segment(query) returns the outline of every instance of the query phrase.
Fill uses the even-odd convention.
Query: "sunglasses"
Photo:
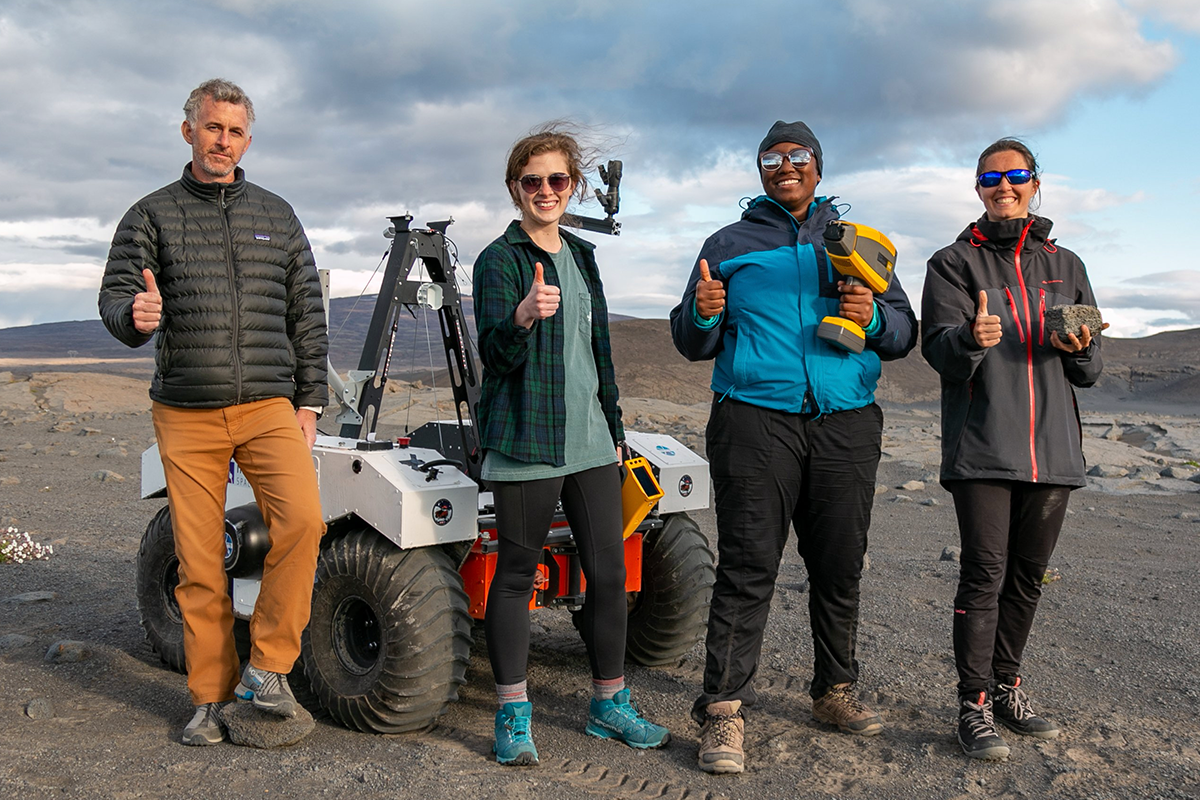
[[[571,179],[569,175],[564,173],[555,173],[545,177],[534,174],[528,174],[521,177],[518,182],[527,194],[536,194],[541,188],[544,181],[548,183],[551,191],[557,193],[562,192],[569,187]]]
[[[977,176],[977,182],[980,187],[986,188],[990,188],[998,186],[1002,179],[1007,179],[1010,185],[1021,185],[1029,182],[1032,178],[1032,174],[1030,170],[1026,169],[1016,169],[1005,172],[986,172],[982,173]]]
[[[785,157],[797,171],[812,161],[813,154],[808,148],[796,148],[785,155],[774,151],[770,151],[760,154],[759,159],[760,166],[764,171],[773,172],[781,168]]]

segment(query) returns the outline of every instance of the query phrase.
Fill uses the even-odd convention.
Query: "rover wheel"
[[[642,591],[631,595],[626,644],[627,656],[637,663],[648,666],[675,665],[704,636],[715,576],[714,558],[705,538],[694,521],[683,512],[666,516],[663,528],[647,534],[643,546]]]
[[[174,593],[178,583],[178,560],[175,551],[169,506],[165,506],[156,514],[148,525],[139,548],[136,567],[136,593],[139,618],[149,644],[167,666],[178,672],[186,672],[183,642],[183,619]]]
[[[471,619],[468,612],[468,600],[451,557],[437,546],[402,550],[371,529],[357,529],[337,538],[322,550],[318,563],[310,623],[302,638],[301,655],[305,673],[325,709],[341,724],[366,732],[397,733],[425,728],[446,711],[464,682],[471,641]]]

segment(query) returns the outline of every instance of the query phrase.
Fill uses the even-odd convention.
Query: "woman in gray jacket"
[[[922,347],[925,358],[941,376],[942,446],[941,482],[954,497],[962,547],[960,579],[954,605],[953,635],[959,698],[958,740],[967,756],[993,760],[1006,758],[1010,750],[995,728],[996,719],[1017,733],[1047,739],[1057,736],[1059,726],[1035,713],[1022,684],[1019,667],[1041,592],[1042,579],[1060,531],[1071,490],[1085,485],[1080,423],[1073,387],[1091,387],[1102,370],[1099,333],[1086,327],[1064,339],[1045,329],[1045,311],[1057,305],[1096,304],[1081,259],[1048,237],[1053,223],[1028,211],[1040,188],[1039,169],[1032,152],[1018,139],[1001,139],[984,150],[977,163],[976,189],[986,213],[929,260],[922,302]]]

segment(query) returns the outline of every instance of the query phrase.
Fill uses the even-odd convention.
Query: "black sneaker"
[[[980,691],[974,701],[969,697],[960,697],[960,705],[957,738],[965,754],[972,758],[987,760],[1005,760],[1009,755],[1010,749],[996,731],[992,711],[992,702],[985,691]]]
[[[1010,684],[1000,681],[996,687],[994,705],[994,717],[1015,733],[1043,739],[1052,739],[1058,736],[1059,728],[1057,724],[1040,716],[1033,710],[1028,697],[1021,687],[1021,678],[1017,675]]]

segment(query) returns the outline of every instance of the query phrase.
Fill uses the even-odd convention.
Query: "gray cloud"
[[[309,230],[339,233],[313,243],[340,268],[357,259],[369,270],[385,244],[379,234],[386,214],[411,210],[461,218],[452,231],[468,264],[513,213],[502,183],[503,156],[512,141],[539,121],[566,116],[597,127],[596,134],[620,141],[628,189],[709,174],[726,153],[745,154],[745,191],[756,191],[749,153],[774,118],[804,118],[826,145],[826,183],[836,189],[836,175],[934,159],[960,161],[1000,132],[1023,132],[1053,125],[1080,98],[1147,93],[1178,61],[1171,43],[1143,35],[1139,18],[1113,0],[1011,1],[996,7],[936,0],[787,4],[762,0],[655,3],[609,0],[570,4],[388,1],[345,4],[273,0],[46,2],[23,1],[0,10],[0,104],[10,110],[0,131],[0,222],[88,218],[109,229],[131,203],[175,177],[189,156],[178,130],[187,91],[214,74],[239,82],[254,97],[258,118],[245,164],[249,177],[291,200]],[[700,238],[670,247],[622,247],[651,285],[646,293],[613,285],[630,310],[659,307],[689,267]],[[651,208],[643,220],[628,219],[627,234],[677,233],[686,215],[683,206]],[[65,260],[102,259],[108,243],[46,240],[22,246],[21,253],[57,248]],[[686,204],[735,206],[732,195],[679,198]],[[1164,15],[1173,7],[1170,0],[1144,0],[1143,5]],[[655,253],[656,263],[637,263],[636,249]],[[15,259],[0,241],[0,263]]]

